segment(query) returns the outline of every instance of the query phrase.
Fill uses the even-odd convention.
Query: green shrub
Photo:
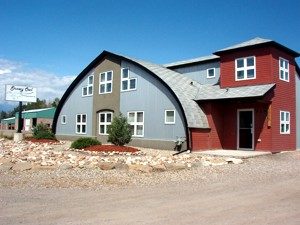
[[[75,141],[71,144],[71,148],[80,149],[86,148],[94,145],[102,145],[100,144],[102,143],[97,140],[92,138],[84,137],[82,138],[80,138]]]
[[[108,134],[109,134],[108,138],[108,142],[110,142],[118,146],[122,146],[129,143],[131,140],[132,135],[131,133],[130,126],[127,121],[127,120],[128,119],[121,114],[118,116],[114,117],[113,121],[112,121],[111,125],[108,129]]]
[[[39,124],[35,127],[33,129],[33,138],[40,139],[48,139],[55,140],[55,136],[52,132],[48,127],[46,124],[41,124],[43,123]]]

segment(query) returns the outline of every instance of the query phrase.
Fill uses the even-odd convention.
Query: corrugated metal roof
[[[47,110],[53,109],[53,107],[48,107],[50,108],[35,109],[22,111],[22,113],[32,113],[39,112]]]
[[[9,117],[11,118],[6,118],[1,120],[1,123],[4,123],[15,122],[15,117]]]
[[[230,50],[241,48],[245,47],[252,46],[265,43],[272,42],[273,42],[273,41],[269,39],[265,39],[258,37],[255,38],[235,45],[216,51],[219,52]]]
[[[183,65],[195,63],[200,62],[202,62],[210,60],[219,59],[219,56],[215,55],[208,55],[210,56],[205,56],[191,59],[179,61],[166,64],[163,65],[163,66],[168,68],[171,67],[181,66]]]
[[[266,85],[244,86],[243,87],[225,88],[221,89],[219,85],[202,85],[199,87],[199,91],[195,99],[195,100],[199,101],[208,100],[229,99],[239,98],[260,97],[264,96],[267,92],[275,86],[275,84],[266,84]]]
[[[187,121],[188,127],[197,128],[209,128],[208,120],[205,114],[195,101],[193,100],[197,94],[198,90],[197,85],[196,87],[197,82],[181,74],[169,69],[159,65],[144,61],[130,58],[129,57],[121,56],[131,60],[138,64],[147,69],[158,76],[162,80],[171,88],[179,100],[183,108]]]

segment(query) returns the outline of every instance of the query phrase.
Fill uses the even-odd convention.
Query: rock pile
[[[140,151],[135,153],[103,152],[92,152],[80,150],[74,150],[64,146],[64,141],[57,144],[53,143],[33,143],[28,141],[24,141],[16,143],[12,141],[4,139],[0,139],[0,171],[7,171],[11,170],[20,172],[27,170],[56,169],[64,170],[76,168],[85,169],[93,169],[110,170],[117,169],[133,171],[138,171],[147,173],[154,172],[162,172],[168,170],[179,170],[201,166],[217,166],[232,163],[237,164],[242,163],[242,160],[233,158],[226,158],[206,157],[194,154],[181,154],[173,157],[171,153],[166,156],[158,153],[156,154],[150,154],[145,151]]]

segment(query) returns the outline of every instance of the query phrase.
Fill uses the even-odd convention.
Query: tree
[[[127,121],[127,120],[128,119],[121,114],[119,116],[115,116],[112,122],[110,127],[108,129],[108,134],[109,134],[108,138],[108,142],[110,142],[118,146],[122,146],[129,143],[131,140],[132,135],[131,133],[130,126]]]
[[[2,110],[0,114],[0,120],[3,119],[7,118],[8,116],[8,114],[4,111]]]
[[[51,106],[56,108],[58,106],[60,99],[59,98],[55,98],[53,102],[52,101]]]

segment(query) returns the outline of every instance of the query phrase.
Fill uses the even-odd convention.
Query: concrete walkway
[[[212,156],[227,157],[231,157],[244,159],[249,158],[265,155],[267,155],[271,154],[271,152],[255,151],[250,151],[232,150],[207,150],[209,151],[192,152],[195,154],[199,154],[207,156]]]

